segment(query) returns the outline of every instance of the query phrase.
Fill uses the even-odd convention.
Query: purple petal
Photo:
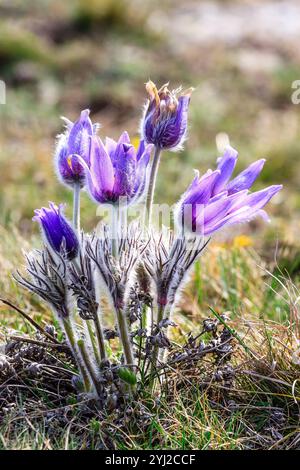
[[[211,224],[206,225],[204,233],[205,235],[209,235],[219,230],[227,225],[231,225],[235,223],[239,223],[244,220],[245,215],[249,212],[247,207],[243,207],[238,210],[232,214],[230,214],[224,217],[220,217]]]
[[[135,150],[133,146],[125,143],[126,144],[118,144],[114,163],[115,181],[113,189],[114,194],[116,199],[122,196],[130,197],[133,195],[135,182],[136,170],[136,157]]]
[[[188,111],[188,107],[190,102],[190,96],[181,96],[178,100],[178,106],[174,116],[170,118],[168,113],[166,117],[161,120],[160,127],[158,130],[157,137],[159,141],[159,146],[162,148],[175,148],[182,144],[184,140],[187,130]]]
[[[220,228],[234,224],[247,222],[257,216],[261,216],[265,217],[265,212],[261,210],[269,201],[274,195],[282,189],[282,185],[274,185],[265,189],[251,194],[244,198],[240,203],[236,205],[233,212],[232,211],[225,217],[219,221],[213,226],[207,228],[210,230],[205,234],[208,234],[220,229]]]
[[[176,120],[175,118],[173,133],[178,135],[177,136],[177,142],[176,146],[180,144],[184,138],[187,130],[188,114],[188,110],[190,102],[190,95],[184,95],[179,97],[178,101],[178,105],[176,115]]]
[[[75,154],[79,155],[86,160],[88,158],[89,138],[90,136],[94,135],[93,126],[89,116],[90,111],[88,109],[81,112],[80,118],[76,121],[70,131],[68,142],[69,155]]]
[[[260,173],[263,167],[266,160],[264,159],[260,159],[249,166],[232,180],[227,186],[229,194],[235,193],[245,189],[249,189],[252,185]]]
[[[87,175],[88,187],[89,191],[94,198],[99,202],[103,202],[103,198],[105,194],[109,194],[112,192],[114,184],[114,172],[112,164],[109,156],[102,142],[98,137],[94,136],[95,137],[90,138],[90,169],[87,168]]]
[[[250,194],[239,203],[235,208],[236,210],[242,206],[247,206],[251,212],[255,212],[263,208],[269,201],[274,195],[282,189],[282,185],[273,185],[264,189]]]
[[[150,155],[154,147],[154,145],[152,144],[145,144],[145,140],[141,140],[138,147],[136,154],[136,158],[138,162],[144,154],[145,152]]]
[[[127,132],[128,131],[124,131],[121,135],[118,141],[118,144],[130,144],[130,138]]]
[[[210,204],[215,202],[218,201],[218,200],[223,198],[223,197],[228,195],[228,191],[225,190],[221,192],[211,198],[209,202]]]
[[[235,167],[238,155],[238,152],[234,149],[232,147],[228,146],[225,151],[219,163],[217,168],[220,172],[220,176],[217,179],[213,191],[213,195],[217,194],[224,189],[232,174]]]
[[[144,153],[145,149],[145,142],[144,140],[140,140],[136,155],[137,160],[138,162],[140,158],[141,158]]]
[[[105,147],[111,159],[114,157],[114,154],[116,150],[117,146],[117,142],[115,140],[108,137],[106,137],[105,142]]]
[[[197,176],[196,176],[191,185],[187,193],[185,193],[185,197],[183,203],[186,204],[207,204],[211,196],[212,192],[216,179],[220,174],[219,170],[215,170],[215,171],[207,174],[199,180]]]

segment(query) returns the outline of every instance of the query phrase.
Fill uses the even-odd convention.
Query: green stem
[[[100,363],[100,358],[99,353],[97,349],[95,341],[95,337],[94,333],[90,320],[86,320],[87,329],[90,337],[92,347],[97,363]]]
[[[126,366],[127,365],[134,365],[134,358],[131,344],[129,334],[127,321],[126,317],[123,313],[119,308],[116,308],[116,313],[120,338],[122,343],[125,359]]]
[[[175,307],[175,303],[171,304],[173,305],[167,305],[165,308],[164,314],[163,317],[165,319],[172,319],[173,313],[173,311]],[[165,361],[167,349],[161,348],[158,355],[158,362],[161,363]],[[168,326],[166,329],[165,333],[167,337],[168,338],[169,338],[170,328],[172,327]]]
[[[62,322],[65,332],[75,359],[76,361],[82,377],[86,393],[90,390],[90,381],[86,370],[82,363],[77,354],[76,341],[73,329],[71,323],[69,319],[63,319]]]
[[[202,304],[203,300],[203,294],[202,277],[200,260],[198,259],[195,263],[195,283],[197,294],[197,301],[199,306]]]
[[[152,211],[154,196],[156,180],[158,170],[159,166],[161,153],[161,149],[155,146],[155,150],[150,173],[148,188],[146,202],[146,210],[145,214],[146,222],[146,228],[150,228],[151,223]]]
[[[112,254],[114,258],[117,258],[118,254],[118,213],[117,209],[113,206],[112,207],[112,214],[111,229],[112,241]]]
[[[85,347],[83,339],[79,339],[77,342],[78,347],[80,351],[86,367],[89,375],[93,383],[95,389],[97,393],[99,393],[101,389],[99,381],[95,373],[94,368],[91,362],[88,354]]]
[[[98,310],[96,317],[94,321],[96,334],[97,338],[100,355],[101,360],[105,360],[106,358],[105,342],[103,333],[99,317],[99,307]]]
[[[94,323],[95,329],[101,361],[106,359],[105,341],[102,326],[100,321],[101,315],[101,297],[100,282],[99,275],[96,270],[93,275],[93,280],[94,284],[95,294],[96,301],[98,305],[96,316],[94,319]]]
[[[80,192],[81,188],[79,183],[74,183],[73,192],[73,226],[78,235],[80,234]]]
[[[158,357],[159,353],[159,349],[160,349],[158,345],[154,346],[153,354],[151,360],[151,369],[150,373],[151,381],[151,385],[155,384],[154,383],[156,374]],[[164,317],[165,307],[161,305],[158,306],[157,319],[157,325],[159,324],[161,320],[163,320]]]

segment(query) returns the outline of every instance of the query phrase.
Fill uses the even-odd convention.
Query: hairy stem
[[[100,359],[99,352],[97,349],[94,332],[92,326],[90,322],[90,320],[86,320],[87,329],[89,334],[90,339],[92,348],[95,356],[97,363],[100,363]]]
[[[79,358],[77,348],[75,336],[72,325],[69,319],[63,319],[62,322],[66,336],[67,338],[74,357],[76,361],[82,377],[84,385],[85,390],[87,393],[90,389],[91,384],[90,383],[89,377],[84,365],[83,366],[84,359],[83,361]]]
[[[95,269],[93,275],[93,280],[95,292],[95,298],[98,305],[96,316],[94,320],[95,329],[100,355],[101,360],[102,360],[106,359],[107,355],[106,357],[105,343],[103,331],[100,319],[101,317],[101,305],[100,307],[101,297],[100,280],[99,275]]]
[[[158,365],[158,361],[159,353],[160,349],[158,345],[155,345],[154,347],[152,356],[151,361],[151,369],[150,373],[151,381],[151,386],[154,386],[155,378]],[[157,319],[157,325],[163,320],[165,313],[165,306],[160,305],[158,306]]]
[[[102,328],[99,317],[100,312],[99,311],[100,308],[98,308],[98,311],[94,321],[96,334],[97,338],[100,355],[101,360],[105,360],[106,358],[105,342],[103,333]]]
[[[77,342],[78,347],[80,351],[86,367],[95,389],[98,394],[100,393],[101,389],[100,383],[98,378],[95,372],[93,365],[90,360],[90,358],[86,349],[85,346],[83,339],[79,339]]]
[[[80,231],[80,192],[81,188],[79,183],[77,182],[78,183],[74,183],[73,192],[73,226],[78,235],[79,235]]]
[[[145,213],[146,225],[147,228],[149,228],[151,224],[152,210],[155,188],[157,174],[159,166],[161,153],[161,149],[155,146],[155,150],[153,159],[151,167],[149,180],[147,193]]]
[[[120,337],[122,343],[125,359],[126,366],[127,365],[134,365],[134,358],[131,344],[129,334],[127,321],[126,317],[122,311],[118,308],[116,308],[116,313],[119,331]]]
[[[112,254],[114,258],[117,258],[118,254],[118,211],[113,205],[112,207],[112,219],[111,224],[112,250]]]

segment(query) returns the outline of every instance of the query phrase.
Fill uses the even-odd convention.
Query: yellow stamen
[[[189,88],[182,93],[182,96],[189,96],[187,97],[191,96],[191,95],[195,89],[196,88],[191,87]]]
[[[67,159],[68,164],[71,169],[72,170],[73,170],[72,163],[72,158],[70,155]]]
[[[146,90],[148,93],[151,99],[155,99],[156,103],[156,105],[158,108],[160,104],[160,100],[159,96],[158,91],[155,84],[150,80],[146,83]]]

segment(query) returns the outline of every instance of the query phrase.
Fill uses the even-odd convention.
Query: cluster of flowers
[[[132,144],[126,131],[117,142],[108,137],[104,143],[98,135],[99,125],[91,122],[88,110],[84,110],[75,123],[65,119],[66,130],[58,139],[55,158],[57,174],[61,182],[73,190],[73,223],[64,217],[63,206],[50,203],[48,208],[36,209],[34,218],[41,226],[45,247],[27,255],[27,277],[18,272],[15,277],[24,286],[37,294],[51,306],[61,325],[78,366],[80,388],[96,395],[101,393],[101,374],[111,359],[107,342],[111,337],[118,337],[123,353],[119,358],[119,373],[126,383],[134,385],[141,372],[141,362],[149,361],[142,371],[149,370],[152,378],[164,360],[164,351],[170,344],[166,330],[172,323],[170,317],[186,275],[207,244],[211,235],[224,227],[247,221],[258,215],[266,216],[263,207],[282,188],[278,184],[253,193],[248,191],[263,168],[265,160],[256,161],[231,180],[237,160],[237,153],[232,147],[227,147],[215,170],[209,170],[200,177],[198,173],[177,204],[174,212],[175,228],[173,232],[155,233],[151,228],[151,212],[160,157],[163,150],[181,149],[187,133],[188,111],[192,89],[182,92],[181,88],[170,92],[166,84],[158,90],[153,82],[148,82],[146,88],[149,95],[141,125],[141,140],[137,149]],[[80,230],[80,191],[84,189],[96,204],[108,204],[114,209],[112,223],[89,235]],[[115,209],[121,197],[126,200],[125,208],[143,202],[146,213],[142,223],[136,220],[124,228],[119,213]],[[104,328],[103,298],[107,298],[115,317],[117,326],[115,330]]]

